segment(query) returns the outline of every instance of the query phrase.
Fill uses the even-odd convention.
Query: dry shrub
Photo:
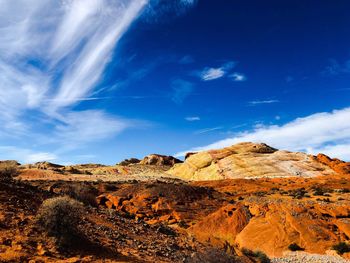
[[[68,190],[65,194],[66,194],[72,198],[77,200],[81,202],[86,205],[91,205],[89,206],[97,207],[97,202],[96,197],[98,193],[98,190],[92,186],[83,184],[77,184],[79,185],[74,185],[70,186]]]
[[[45,200],[42,204],[39,210],[36,218],[38,226],[44,230],[49,236],[56,238],[57,243],[59,246],[63,246],[71,244],[80,236],[78,228],[78,225],[82,219],[84,211],[81,203],[67,196],[58,197]]]
[[[339,242],[339,243],[333,246],[332,249],[335,250],[338,254],[343,255],[345,253],[346,253],[350,252],[350,245],[347,243],[343,242]]]
[[[289,245],[288,248],[290,251],[298,251],[305,250],[297,244],[295,243],[293,243]]]
[[[265,253],[261,251],[253,251],[249,249],[243,248],[242,251],[243,254],[248,257],[255,260],[255,262],[264,263],[270,263],[271,261]]]
[[[16,176],[19,174],[18,165],[19,164],[15,161],[1,161],[0,164],[0,180],[11,180]]]
[[[185,262],[188,263],[236,263],[241,262],[235,257],[227,254],[223,251],[218,249],[212,248],[210,248],[206,250],[207,251],[194,253],[191,257],[186,258]]]

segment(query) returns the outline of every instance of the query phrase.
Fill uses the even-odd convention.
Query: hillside
[[[114,166],[92,164],[64,166],[45,162],[22,166],[13,161],[0,163],[5,167],[10,166],[18,170],[15,178],[4,177],[0,182],[0,262],[26,262],[32,260],[50,262],[222,262],[242,262],[246,263],[261,262],[263,253],[269,256],[273,262],[312,262],[316,258],[323,262],[346,262],[350,257],[350,253],[346,251],[339,256],[333,246],[350,241],[350,196],[349,163],[320,154],[316,156],[277,150],[264,144],[242,143],[227,148],[190,154],[183,164],[173,158],[160,155],[150,155],[142,160],[130,159]],[[61,196],[68,196],[84,203],[84,213],[77,227],[81,236],[79,242],[61,249],[54,240],[41,230],[35,221],[38,210],[44,200]],[[298,248],[299,252],[291,251],[290,246]]]
[[[168,171],[168,174],[180,177],[184,179],[201,181],[202,180],[214,180],[244,178],[256,178],[269,177],[267,178],[296,176],[305,177],[310,177],[324,175],[330,175],[335,174],[333,166],[329,166],[327,162],[323,161],[305,153],[284,151],[275,149],[265,144],[248,143],[241,143],[228,147],[222,149],[205,151],[197,153],[190,154],[183,164],[178,164]]]

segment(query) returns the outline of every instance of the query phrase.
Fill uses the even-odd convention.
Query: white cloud
[[[123,34],[140,12],[145,5],[147,1],[131,1],[117,5],[109,5],[100,1],[96,4],[92,4],[90,7],[92,10],[102,8],[104,12],[98,12],[96,17],[93,12],[82,12],[86,14],[80,19],[76,19],[76,13],[74,9],[82,10],[86,9],[85,0],[79,0],[82,1],[80,5],[72,6],[70,12],[67,18],[68,22],[64,19],[62,28],[65,28],[67,23],[73,22],[73,27],[80,31],[85,31],[79,27],[80,24],[89,22],[95,24],[95,30],[90,33],[88,40],[84,47],[76,57],[73,64],[65,70],[66,73],[63,78],[58,92],[55,98],[59,101],[64,101],[53,107],[60,107],[70,105],[75,102],[76,98],[82,97],[89,93],[100,78],[103,71],[110,58],[111,53],[116,44]],[[69,38],[73,38],[73,43],[80,43],[75,38],[74,29],[66,42],[70,43]],[[63,31],[58,38],[63,38],[68,32]],[[91,16],[95,18],[92,22],[88,21]],[[82,42],[84,35],[79,40]],[[68,45],[64,43],[64,48]],[[62,49],[67,51],[67,48]]]
[[[135,121],[126,120],[107,114],[101,110],[79,111],[71,109],[75,104],[87,100],[108,99],[109,97],[92,96],[93,90],[98,83],[111,57],[113,51],[121,38],[131,25],[140,15],[150,0],[64,0],[56,1],[34,0],[0,0],[0,120],[2,124],[0,128],[1,139],[8,138],[4,136],[14,137],[14,144],[37,145],[55,145],[57,152],[61,152],[65,149],[98,140],[112,137],[129,127],[135,125]],[[12,147],[3,157],[10,156],[23,161],[52,160],[56,155],[44,151],[32,151],[18,147]]]
[[[201,73],[201,77],[203,81],[207,81],[217,79],[223,77],[225,75],[225,71],[223,69],[219,68],[207,68]]]
[[[52,161],[57,159],[57,156],[54,154],[45,152],[42,152],[38,153],[32,153],[27,155],[24,159],[26,163],[33,163],[41,161]]]
[[[121,37],[131,24],[139,15],[148,2],[147,0],[120,1],[110,0],[82,0],[68,1],[2,0],[0,4],[0,90],[3,96],[0,106],[8,108],[7,113],[14,115],[28,108],[37,108],[49,114],[63,107],[74,105],[81,98],[87,97],[99,80],[109,60],[113,50]]]
[[[59,117],[61,122],[61,123],[56,126],[56,129],[54,139],[60,141],[63,145],[70,146],[73,144],[86,143],[99,140],[106,138],[115,136],[127,128],[132,126],[132,122],[128,120],[118,119],[115,117],[109,115],[102,111],[98,110],[85,110],[87,111],[74,112],[70,112],[66,114]]]
[[[200,72],[198,74],[200,78],[204,81],[208,81],[218,79],[224,77],[227,73],[230,70],[234,67],[236,63],[234,62],[229,62],[222,65],[222,66],[217,68],[209,67],[208,67],[204,69]]]
[[[290,122],[280,126],[276,125],[266,126],[249,131],[237,133],[235,136],[216,142],[206,146],[190,149],[187,151],[197,151],[220,148],[241,142],[249,141],[252,142],[263,142],[280,149],[284,149],[294,151],[302,151],[314,154],[320,152],[324,152],[332,157],[343,158],[341,159],[350,160],[349,148],[350,142],[350,113],[350,108],[345,108],[341,110],[335,110],[331,112],[316,113],[306,117],[296,119]],[[175,155],[182,156],[186,152],[182,152]]]
[[[47,152],[39,152],[23,148],[11,146],[0,146],[0,159],[3,160],[19,160],[20,162],[27,163],[32,163],[42,161],[52,161],[57,159],[58,158],[56,154]]]
[[[277,103],[280,101],[278,100],[257,100],[255,101],[251,101],[247,103],[251,106],[254,106],[264,104],[268,104]]]
[[[245,79],[247,79],[245,75],[241,73],[236,72],[234,73],[229,76],[233,81],[238,82],[242,82],[247,80]]]
[[[195,121],[199,121],[200,119],[200,117],[198,116],[188,116],[190,117],[186,117],[185,120],[191,122]]]

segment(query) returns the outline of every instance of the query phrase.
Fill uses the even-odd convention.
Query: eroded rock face
[[[236,205],[226,205],[216,212],[206,217],[189,229],[198,239],[204,242],[210,242],[213,244],[224,244],[226,241],[233,245],[235,244],[242,248],[247,248],[253,250],[261,250],[271,256],[280,256],[287,249],[290,244],[295,243],[306,250],[313,253],[323,253],[333,245],[340,241],[340,232],[349,234],[350,222],[348,218],[350,215],[350,208],[345,204],[333,205],[324,203],[310,202],[285,202],[282,200],[275,200],[275,201],[258,198],[252,198]],[[336,234],[335,229],[339,230]]]
[[[345,162],[338,159],[333,159],[323,154],[319,154],[314,158],[319,162],[328,166],[338,173],[341,174],[350,174],[350,162]]]
[[[216,210],[222,203],[221,199],[223,194],[208,188],[193,186],[182,184],[171,184],[158,182],[156,183],[144,183],[123,185],[121,188],[114,192],[101,195],[97,199],[99,204],[106,207],[130,214],[138,218],[142,219],[151,224],[162,222],[174,223],[185,222],[196,220]]]
[[[119,214],[126,213],[133,218],[143,220],[149,224],[164,223],[181,232],[186,232],[203,243],[221,247],[230,246],[240,249],[245,248],[253,250],[260,250],[272,257],[278,257],[288,250],[288,246],[295,243],[309,253],[315,253],[324,254],[336,244],[350,239],[350,183],[347,176],[336,175],[307,178],[303,177],[285,178],[238,179],[232,180],[206,181],[173,184],[160,182],[129,184],[118,185],[118,190],[100,195],[98,199],[101,206],[117,210]]]
[[[168,156],[156,154],[152,154],[145,157],[144,158],[144,159],[140,161],[140,164],[149,165],[162,165],[173,166],[173,165],[178,163],[182,163],[182,161],[172,156]]]
[[[294,176],[309,177],[321,175],[327,175],[334,174],[333,169],[317,160],[310,155],[304,153],[296,152],[280,151],[265,144],[245,143],[240,143],[232,146],[217,150],[211,150],[192,154],[187,158],[183,164],[175,165],[168,173],[185,179],[194,180],[215,180],[222,179],[245,178],[276,177],[283,177]]]

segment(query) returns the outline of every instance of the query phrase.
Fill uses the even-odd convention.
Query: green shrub
[[[36,218],[38,226],[44,230],[49,236],[56,238],[58,245],[62,246],[70,244],[79,236],[78,224],[82,220],[83,214],[83,205],[79,202],[67,196],[64,196],[45,200],[39,209],[38,213]]]
[[[347,243],[343,242],[339,242],[339,243],[333,246],[332,249],[334,249],[337,253],[341,255],[345,253],[350,252],[350,245]]]

